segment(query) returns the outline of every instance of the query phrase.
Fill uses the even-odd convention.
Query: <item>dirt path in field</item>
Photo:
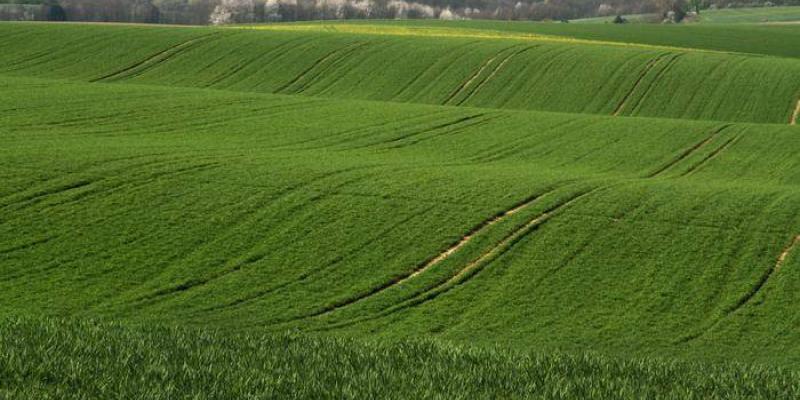
[[[798,101],[792,116],[790,120],[790,125],[797,125],[797,121],[800,116],[800,99],[798,99]]]

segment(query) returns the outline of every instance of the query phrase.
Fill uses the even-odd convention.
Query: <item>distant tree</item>
[[[613,19],[613,23],[616,24],[622,24],[627,23],[627,21],[622,15],[618,15]]]
[[[222,0],[219,5],[217,5],[209,18],[209,22],[215,25],[218,25],[232,23],[241,23],[254,22],[256,8],[254,0]]]

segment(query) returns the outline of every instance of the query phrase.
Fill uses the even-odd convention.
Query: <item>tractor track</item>
[[[645,177],[647,178],[654,178],[659,176],[663,173],[685,160],[707,145],[722,132],[732,126],[732,124],[725,124],[711,132],[708,136],[682,152],[677,158],[669,162],[650,174]]]
[[[624,108],[627,103],[629,99],[633,94],[639,87],[644,79],[657,64],[665,57],[670,53],[663,53],[648,61],[643,71],[639,76],[632,87],[626,94],[611,115],[618,116]]]
[[[390,306],[375,314],[365,317],[342,322],[329,327],[331,328],[349,325],[383,317],[401,310],[420,305],[431,300],[457,286],[465,283],[475,276],[490,263],[507,252],[522,239],[569,206],[601,188],[595,188],[571,197],[567,200],[550,207],[507,235],[499,242],[473,260],[462,267],[447,279],[401,303]],[[329,314],[368,299],[384,291],[401,285],[422,274],[445,260],[469,243],[476,235],[536,202],[543,197],[555,191],[551,190],[526,200],[512,208],[478,225],[458,242],[443,251],[404,277],[394,279],[359,296],[346,300],[310,314],[297,317],[285,322],[292,322],[304,319],[319,317]]]
[[[93,83],[128,78],[138,76],[150,69],[162,63],[163,63],[205,41],[221,37],[222,32],[216,32],[200,36],[178,44],[153,55],[139,62],[125,68],[89,81]]]
[[[773,276],[780,271],[787,258],[800,243],[800,235],[796,235],[792,239],[782,250],[776,259],[775,263],[763,273],[752,289],[746,293],[731,307],[726,310],[724,314],[707,327],[699,332],[679,339],[674,343],[678,344],[687,343],[697,339],[705,335],[717,327],[728,318],[749,304],[762,290]]]

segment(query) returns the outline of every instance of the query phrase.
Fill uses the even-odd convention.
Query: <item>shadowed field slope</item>
[[[0,47],[0,73],[17,75],[101,82],[138,83],[340,98],[491,108],[749,122],[790,123],[800,92],[800,60],[647,46],[579,43],[541,38],[526,39],[395,34],[389,23],[377,34],[363,28],[368,25],[338,25],[340,31],[331,33],[316,28],[308,30],[301,25],[287,25],[265,30],[172,29],[174,36],[166,36],[164,28],[55,25],[1,24],[0,30],[27,40],[7,40]],[[103,41],[91,39],[102,33]]]
[[[796,322],[782,311],[799,299],[800,259],[793,241],[799,233],[800,129],[791,126],[651,119],[389,103],[180,88],[0,77],[5,100],[0,120],[0,302],[3,314],[39,314],[99,317],[220,327],[231,330],[286,330],[398,339],[426,335],[474,343],[503,343],[514,347],[578,351],[590,347],[600,352],[785,363],[800,361]]]
[[[405,341],[393,344],[288,335],[243,334],[231,337],[212,330],[177,329],[154,326],[133,328],[118,324],[39,319],[3,319],[0,326],[0,396],[17,399],[152,398],[189,399],[251,398],[373,399],[378,398],[525,398],[550,399],[589,398],[637,399],[641,398],[686,399],[793,398],[799,395],[797,386],[785,382],[798,382],[798,373],[773,367],[732,364],[713,365],[648,359],[616,359],[597,355],[543,354],[492,349],[480,350],[426,340]],[[208,366],[226,366],[217,370]]]

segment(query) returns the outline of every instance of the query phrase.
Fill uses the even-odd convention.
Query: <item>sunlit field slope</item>
[[[525,38],[459,33],[468,29],[433,27],[414,32],[390,26],[352,24],[330,33],[311,25],[214,29],[42,24],[0,24],[0,47],[0,398],[101,398],[110,392],[125,397],[317,397],[324,387],[335,397],[617,397],[714,398],[797,397],[796,366],[800,359],[800,319],[794,311],[800,299],[800,101],[799,59],[782,57],[532,36]],[[421,362],[431,375],[409,367]]]
[[[800,138],[797,127],[542,113],[349,101],[217,91],[3,78],[2,149],[0,301],[6,314],[23,312],[177,322],[240,329],[304,330],[397,338],[431,334],[456,340],[578,350],[588,346],[602,351],[758,360],[798,360],[794,322],[780,310],[796,301],[800,258],[792,253],[800,225],[796,211]]]
[[[365,25],[339,26],[339,32],[329,33],[315,27],[291,25],[252,30],[170,29],[180,34],[168,37],[164,28],[2,24],[0,28],[27,40],[9,40],[0,46],[0,73],[99,82],[137,83],[288,94],[460,106],[587,113],[620,116],[644,116],[750,122],[790,123],[800,92],[800,60],[637,45],[596,44],[543,37],[524,39],[494,38],[487,34],[463,37],[440,30],[418,32],[387,27],[382,30]],[[91,39],[102,33],[104,40]]]

